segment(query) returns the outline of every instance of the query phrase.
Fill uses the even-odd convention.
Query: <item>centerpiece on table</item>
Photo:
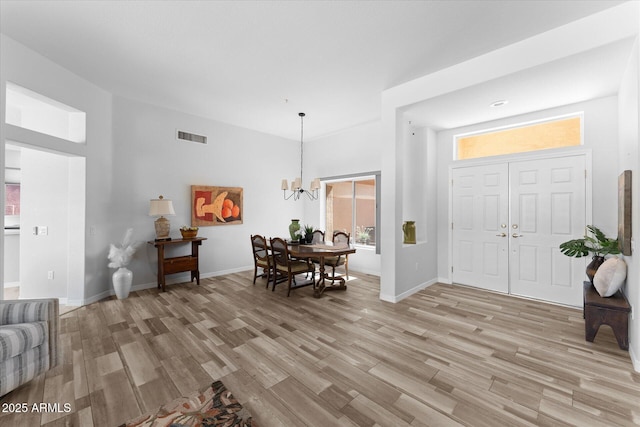
[[[142,242],[133,241],[133,228],[127,229],[119,247],[111,243],[108,258],[111,261],[108,265],[109,268],[117,268],[112,277],[112,281],[116,295],[118,299],[124,299],[128,297],[132,283],[132,272],[127,267],[136,251]]]
[[[304,237],[305,243],[309,244],[312,243],[313,239],[313,234],[315,230],[313,226],[308,224],[307,224],[305,225],[304,226]]]

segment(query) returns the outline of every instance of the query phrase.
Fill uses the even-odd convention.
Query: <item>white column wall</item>
[[[628,267],[627,274],[627,280],[624,291],[632,307],[629,331],[630,355],[636,371],[640,372],[640,316],[637,312],[640,308],[640,260],[638,255],[640,235],[640,154],[639,146],[640,136],[640,125],[639,121],[640,109],[640,42],[637,38],[633,51],[619,91],[619,165],[617,170],[618,174],[625,170],[632,170],[632,255],[624,257]]]

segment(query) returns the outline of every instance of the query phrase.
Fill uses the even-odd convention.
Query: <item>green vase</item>
[[[409,244],[415,244],[416,242],[416,234],[415,221],[405,221],[405,222],[402,226],[404,237],[404,242],[402,243]]]
[[[291,240],[292,241],[298,241],[300,237],[296,233],[301,227],[299,223],[299,219],[293,219],[290,221],[292,221],[290,225],[289,224],[289,229]]]

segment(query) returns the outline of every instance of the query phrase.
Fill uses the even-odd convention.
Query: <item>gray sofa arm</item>
[[[20,323],[27,323],[37,321],[47,321],[48,326],[50,365],[50,369],[56,366],[59,362],[58,346],[59,336],[59,301],[56,297],[49,299],[34,299],[12,300],[0,300],[0,326],[4,325]]]

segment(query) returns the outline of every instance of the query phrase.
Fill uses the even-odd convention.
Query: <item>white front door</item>
[[[508,178],[508,164],[468,167],[453,170],[453,270],[452,274],[454,282],[506,293],[509,285],[508,264]]]
[[[580,306],[582,299],[582,292],[585,273],[584,260],[578,260],[563,255],[559,249],[560,243],[583,235],[586,223],[585,176],[585,156],[573,156],[550,159],[510,163],[511,208],[510,233],[510,293],[575,306]]]
[[[452,170],[453,186],[452,196],[453,222],[452,226],[453,266],[452,278],[454,282],[502,292],[576,306],[581,304],[584,273],[584,260],[566,257],[559,252],[559,243],[583,235],[586,223],[585,186],[585,157],[581,155],[556,158],[457,168]]]

